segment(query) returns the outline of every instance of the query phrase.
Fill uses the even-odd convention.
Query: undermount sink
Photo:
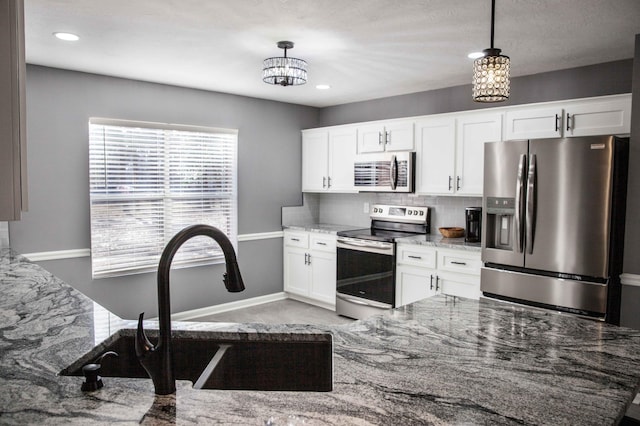
[[[259,333],[255,335],[241,333],[174,331],[172,339],[173,347],[174,374],[177,380],[190,380],[199,389],[253,390],[274,391],[331,391],[333,378],[332,353],[332,335],[328,333]],[[119,357],[105,357],[102,361],[100,377],[149,378],[136,357],[135,348],[135,330],[123,329],[58,373],[64,376],[82,376],[82,366],[94,362],[101,355],[108,351],[115,351]],[[155,336],[150,330],[150,339]]]

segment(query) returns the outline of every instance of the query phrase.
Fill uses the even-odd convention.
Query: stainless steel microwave
[[[413,192],[414,188],[415,152],[396,152],[397,153],[362,154],[357,156],[354,165],[354,184],[357,190],[361,192],[402,192],[409,193]]]

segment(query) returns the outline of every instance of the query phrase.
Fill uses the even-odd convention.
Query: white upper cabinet
[[[484,143],[502,141],[502,113],[483,113],[481,114],[466,114],[457,119],[456,150],[456,178],[454,183],[456,194],[461,195],[482,196],[483,192]]]
[[[427,118],[416,122],[416,156],[417,160],[416,192],[421,194],[438,195],[461,195],[482,196],[484,142],[501,141],[502,131],[502,115],[498,113],[478,113],[474,112],[439,118]]]
[[[327,190],[327,186],[328,164],[329,160],[328,153],[328,130],[309,130],[303,131],[302,138],[302,191],[314,192]]]
[[[388,151],[410,151],[414,149],[414,132],[413,121],[402,120],[400,121],[393,121],[370,124],[359,126],[357,130],[358,134],[358,153],[374,153]]]
[[[330,129],[305,130],[302,134],[302,191],[307,192],[355,192],[353,169],[356,152],[356,127],[341,127],[340,128]]]
[[[631,96],[624,96],[618,98],[605,101],[587,101],[566,107],[564,128],[565,136],[609,135],[612,134],[617,135],[630,134],[631,108]]]
[[[416,121],[416,192],[428,194],[454,194],[455,164],[455,139],[456,133],[455,118],[428,119]]]
[[[547,107],[543,108],[535,108],[511,111],[507,111],[505,115],[506,127],[505,134],[505,140],[524,139],[553,138],[562,136],[563,114],[563,110],[558,107]]]
[[[615,134],[621,135],[630,133],[631,101],[631,95],[625,94],[592,99],[561,102],[555,102],[551,105],[540,107],[518,107],[507,111],[505,117],[505,140],[582,136]]]

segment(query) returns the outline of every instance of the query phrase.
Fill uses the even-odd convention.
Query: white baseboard
[[[640,275],[636,274],[624,273],[620,275],[621,284],[626,285],[635,286],[639,286],[640,288]]]
[[[290,293],[285,293],[288,298],[316,306],[333,311],[335,311],[335,303],[332,304],[324,302],[319,301]]]
[[[172,320],[179,321],[184,321],[195,320],[199,318],[220,313],[231,311],[238,309],[250,307],[262,304],[277,301],[284,300],[288,298],[286,293],[281,292],[268,295],[256,297],[228,303],[176,313],[171,315]]]

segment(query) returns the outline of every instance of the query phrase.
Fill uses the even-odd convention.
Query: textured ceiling
[[[25,0],[27,63],[250,96],[319,107],[467,84],[471,83],[471,62],[467,53],[490,47],[490,0],[91,0]],[[513,77],[634,57],[634,35],[640,33],[640,0],[496,0],[495,46],[511,57]],[[289,55],[309,62],[309,80],[305,86],[285,87],[267,85],[261,81],[262,59],[283,54],[275,45],[280,39],[296,42]],[[77,43],[61,42],[51,35],[57,31],[74,32],[82,38]],[[330,84],[331,90],[318,91],[316,84]]]

